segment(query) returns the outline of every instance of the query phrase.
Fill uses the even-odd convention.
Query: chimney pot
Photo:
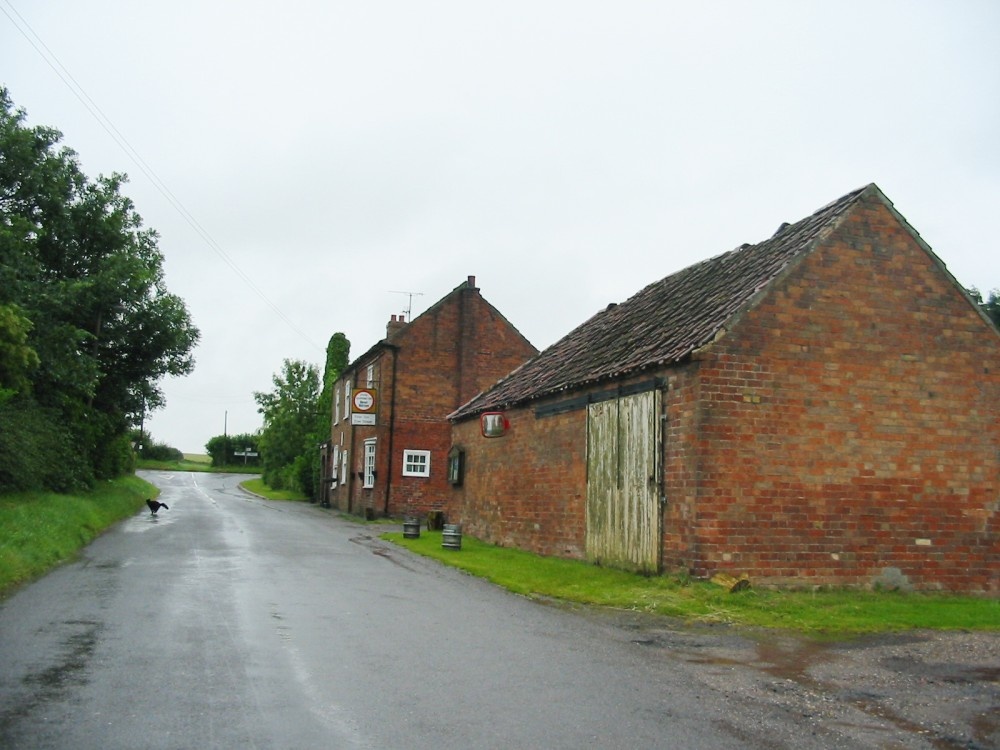
[[[387,336],[392,336],[397,331],[401,329],[405,326],[405,316],[402,314],[397,315],[393,313],[386,327],[387,331]]]
[[[475,288],[476,286],[476,277],[473,275],[469,275],[467,281],[467,286],[470,288]]]

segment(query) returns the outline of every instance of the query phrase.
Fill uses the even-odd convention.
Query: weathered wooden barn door
[[[588,405],[588,444],[586,538],[586,552],[589,560],[606,565],[653,573],[658,572],[660,547],[659,488],[657,457],[659,442],[659,390],[645,392]]]

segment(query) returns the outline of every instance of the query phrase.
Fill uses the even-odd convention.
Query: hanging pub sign
[[[483,436],[489,438],[503,437],[510,425],[508,420],[503,412],[484,412],[481,416],[481,431]]]
[[[375,425],[377,413],[377,394],[376,389],[370,388],[356,388],[352,390],[351,413],[351,425]]]

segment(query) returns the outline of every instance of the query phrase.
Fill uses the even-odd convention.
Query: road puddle
[[[51,663],[26,674],[21,680],[29,692],[0,708],[0,725],[13,720],[30,716],[54,701],[61,699],[73,688],[84,684],[88,681],[87,668],[97,645],[104,624],[91,620],[67,620],[55,626],[62,634],[60,646]]]
[[[140,533],[154,530],[163,526],[173,524],[178,517],[177,515],[171,515],[172,511],[166,510],[162,510],[157,514],[153,514],[146,510],[125,521],[121,526],[122,530],[128,533]]]
[[[382,558],[397,566],[410,571],[415,570],[399,559],[393,554],[394,548],[388,546],[383,542],[369,535],[363,534],[362,535],[351,537],[349,541],[360,546],[368,548],[373,554]]]

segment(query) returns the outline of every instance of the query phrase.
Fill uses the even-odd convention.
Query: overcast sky
[[[796,221],[855,188],[875,181],[965,287],[1000,288],[1000,4],[992,0],[790,2],[388,1],[290,0],[0,0],[0,79],[31,124],[57,127],[89,176],[126,171],[131,181],[124,189],[147,225],[159,231],[169,290],[183,298],[202,334],[193,375],[163,382],[168,405],[145,422],[155,440],[199,454],[212,436],[255,431],[262,425],[252,393],[269,390],[285,358],[322,365],[329,336],[343,331],[357,357],[385,335],[385,322],[411,305],[414,317],[473,274],[484,296],[540,350],[604,307],[694,262],[770,236],[783,221]]]

